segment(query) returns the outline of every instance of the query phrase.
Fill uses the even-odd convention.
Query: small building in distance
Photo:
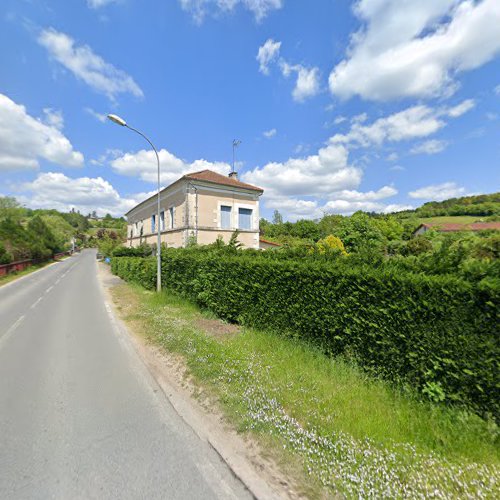
[[[161,191],[160,196],[160,220],[157,221],[157,194],[145,200],[127,212],[127,246],[135,247],[145,243],[151,245],[157,243],[157,224],[160,223],[161,241],[169,247],[185,247],[191,242],[202,244],[214,243],[220,235],[227,243],[235,229],[239,231],[238,239],[245,248],[259,248],[259,199],[263,192],[261,188],[239,181],[235,172],[225,176],[209,170],[205,170],[185,175]]]
[[[267,240],[261,237],[260,236],[259,243],[259,247],[261,250],[276,249],[281,247],[281,245],[277,243]]]
[[[500,230],[500,222],[476,222],[469,224],[447,223],[426,223],[420,224],[418,228],[413,233],[413,237],[424,234],[430,230],[434,230],[440,232],[452,232],[473,231],[496,230]]]

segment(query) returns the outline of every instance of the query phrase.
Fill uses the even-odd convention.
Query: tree
[[[296,222],[295,224],[291,225],[291,229],[290,234],[304,239],[308,239],[313,241],[317,241],[320,237],[320,230],[317,223],[311,220],[301,219]]]
[[[336,230],[335,229],[334,235],[338,236],[344,243],[349,252],[357,252],[382,253],[384,241],[384,236],[378,227],[376,221],[364,212],[359,211],[354,213],[351,217],[344,217]]]
[[[9,218],[15,221],[20,221],[26,214],[27,210],[18,203],[14,197],[4,197],[0,196],[0,220],[4,219]]]
[[[283,218],[280,212],[276,209],[277,210],[274,210],[272,222],[274,224],[283,224]]]
[[[35,258],[49,255],[55,253],[60,250],[58,243],[54,235],[41,217],[37,215],[30,220],[27,227],[36,244],[34,246],[39,254]],[[48,254],[46,250],[50,252]]]

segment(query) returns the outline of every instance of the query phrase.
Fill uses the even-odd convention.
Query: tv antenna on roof
[[[233,150],[233,158],[232,167],[232,171],[231,173],[235,174],[235,149],[240,145],[242,141],[237,139],[233,139],[233,144],[232,142]]]

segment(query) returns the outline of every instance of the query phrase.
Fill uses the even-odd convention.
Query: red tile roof
[[[473,231],[492,230],[500,230],[500,222],[477,222],[469,224],[445,223],[424,223],[419,227],[425,227],[429,229],[433,228],[441,232]]]
[[[163,192],[183,179],[189,179],[198,180],[210,183],[245,189],[260,192],[258,193],[263,193],[263,189],[249,184],[238,181],[237,179],[228,177],[217,173],[207,169],[197,172],[186,174],[166,187],[161,190]],[[124,214],[128,214],[147,201],[157,197],[157,194],[154,194],[137,205]]]
[[[260,237],[259,242],[260,242],[274,246],[282,246],[279,244],[274,242],[261,238]]]
[[[222,185],[256,191],[263,193],[263,189],[240,181],[234,178],[233,178],[219,174],[210,170],[204,170],[192,173],[184,175],[183,178],[191,179],[196,180]]]

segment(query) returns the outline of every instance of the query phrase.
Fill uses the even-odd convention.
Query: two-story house
[[[157,194],[154,195],[140,203],[126,214],[128,223],[127,240],[129,246],[137,246],[142,243],[156,244],[157,224],[160,223],[161,241],[171,247],[186,247],[191,241],[201,244],[209,244],[215,242],[219,235],[227,242],[236,229],[240,232],[238,239],[246,248],[259,248],[259,197],[263,194],[263,189],[238,181],[236,173],[231,173],[228,177],[209,170],[205,170],[185,175],[161,191],[160,196],[160,220],[157,222]]]

